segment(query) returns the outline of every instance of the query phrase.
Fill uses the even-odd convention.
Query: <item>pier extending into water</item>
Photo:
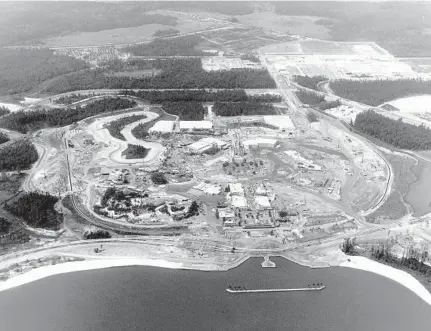
[[[300,288],[276,289],[235,289],[227,288],[226,291],[230,293],[256,293],[277,292],[285,292],[306,291],[319,291],[323,290],[326,286],[322,285],[323,286],[315,287]]]

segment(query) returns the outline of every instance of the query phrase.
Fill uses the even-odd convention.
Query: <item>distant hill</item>
[[[343,41],[374,41],[395,55],[400,56],[431,56],[431,2],[391,2],[387,1],[383,2],[347,1],[340,2],[312,1],[308,2],[288,1],[284,2],[272,2],[276,13],[282,15],[315,16],[324,17],[317,23],[330,29],[332,40]]]
[[[124,27],[130,27],[156,23],[171,26],[176,26],[176,17],[157,14],[149,15],[145,12],[159,8],[166,5],[155,2],[125,2],[117,3],[95,2],[72,2],[60,1],[58,2],[0,2],[0,11],[2,16],[0,22],[0,46],[33,43],[37,42],[44,38],[57,36],[63,34],[78,32],[91,32]]]

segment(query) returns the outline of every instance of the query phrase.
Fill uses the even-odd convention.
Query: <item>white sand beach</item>
[[[364,257],[354,256],[349,257],[350,261],[351,262],[347,261],[340,264],[340,266],[358,269],[375,273],[393,280],[406,287],[412,291],[420,297],[431,306],[431,295],[425,287],[417,280],[412,276],[406,272],[377,262]]]
[[[88,260],[83,261],[69,262],[53,265],[44,266],[36,268],[17,276],[8,279],[0,284],[0,292],[12,288],[22,285],[44,278],[51,276],[65,273],[82,271],[115,267],[132,266],[149,266],[173,269],[180,269],[183,267],[183,263],[178,263],[161,260],[138,258],[116,258],[114,259]]]

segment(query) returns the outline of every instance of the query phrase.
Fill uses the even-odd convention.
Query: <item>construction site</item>
[[[410,65],[399,60],[373,42],[337,42],[329,42],[309,39],[309,40],[297,41],[263,47],[260,51],[264,56],[267,64],[274,67],[280,75],[288,79],[295,75],[316,76],[324,76],[330,79],[361,79],[408,78],[417,77],[418,73],[414,71]]]
[[[255,238],[270,238],[280,243],[299,242],[322,239],[337,233],[347,233],[360,227],[361,223],[357,221],[359,213],[365,213],[380,203],[389,182],[389,170],[385,162],[375,150],[359,139],[325,121],[311,122],[302,114],[293,111],[280,115],[220,117],[213,114],[200,121],[167,120],[157,108],[135,98],[137,107],[117,113],[84,120],[68,127],[40,131],[33,141],[40,152],[41,158],[24,184],[27,190],[41,190],[62,196],[73,193],[75,207],[91,224],[120,233],[143,233],[151,230],[208,236],[212,238],[234,238],[252,244]],[[113,137],[109,129],[110,123],[131,116],[137,117],[136,121],[121,128],[119,137]],[[124,152],[131,146],[140,146],[146,151],[144,157],[127,157]],[[145,126],[148,133],[145,139],[134,137],[134,130],[139,124],[152,123]],[[84,99],[86,103],[104,96],[96,95]],[[76,231],[84,231],[85,227],[74,224]]]

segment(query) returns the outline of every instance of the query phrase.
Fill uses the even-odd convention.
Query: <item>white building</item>
[[[203,130],[209,130],[213,128],[213,123],[210,121],[180,121],[179,124],[180,130],[183,131]]]
[[[264,122],[268,124],[276,127],[281,130],[288,132],[292,132],[292,134],[295,130],[295,126],[292,121],[290,117],[286,115],[266,115],[268,116],[263,116],[264,120]]]
[[[245,197],[242,195],[231,195],[232,202],[231,200],[231,202],[233,207],[244,209],[248,207],[247,201]]]
[[[267,196],[259,195],[257,196],[255,196],[255,202],[258,208],[258,209],[262,210],[263,209],[272,209],[269,199]]]
[[[157,122],[149,129],[150,134],[151,133],[156,132],[167,133],[171,132],[175,129],[174,128],[175,121],[171,121],[161,120]]]
[[[244,195],[244,190],[241,183],[233,183],[229,184],[229,190],[232,196],[233,195]]]
[[[276,147],[278,143],[278,140],[274,139],[264,138],[257,138],[255,139],[247,140],[243,142],[243,144],[244,148],[249,149],[265,148],[269,148],[272,149]]]
[[[206,137],[188,146],[189,153],[190,152],[196,154],[200,154],[205,152],[213,148],[217,149],[221,149],[227,147],[227,143],[219,139],[214,138],[210,137]]]

